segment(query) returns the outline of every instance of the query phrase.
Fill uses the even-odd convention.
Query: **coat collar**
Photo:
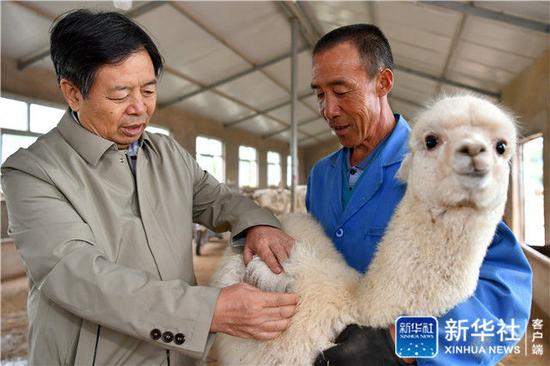
[[[113,142],[105,139],[87,130],[74,120],[71,114],[71,110],[68,108],[57,126],[57,128],[61,134],[71,147],[84,159],[90,164],[96,166],[105,152],[110,149],[117,150],[117,145]],[[140,139],[143,140],[139,143],[147,142],[148,145],[152,147],[153,145],[147,132],[144,132]]]
[[[407,141],[410,131],[410,127],[404,118],[396,113],[395,117],[397,122],[386,142],[384,148],[380,153],[379,157],[372,161],[369,167],[362,174],[369,174],[369,178],[370,184],[360,184],[356,186],[350,200],[342,213],[339,225],[341,225],[349,219],[363,206],[372,198],[382,185],[384,177],[384,167],[401,162],[408,150]],[[342,164],[346,164],[344,150],[340,149],[337,153],[333,154],[329,159],[333,167],[341,170]],[[337,199],[341,202],[341,191],[338,191]],[[343,179],[342,174],[338,174],[340,181]]]

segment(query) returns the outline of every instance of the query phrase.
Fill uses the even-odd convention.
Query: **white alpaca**
[[[353,323],[386,328],[402,315],[427,315],[440,316],[472,295],[476,287],[481,264],[504,210],[507,192],[510,160],[516,144],[516,131],[512,117],[490,102],[472,96],[444,97],[418,116],[410,138],[410,153],[403,162],[398,176],[407,183],[407,190],[395,213],[364,277],[349,267],[316,222],[308,215],[289,215],[282,218],[283,229],[297,240],[290,257],[283,265],[285,274],[275,276],[257,257],[245,268],[240,255],[227,259],[215,275],[214,286],[225,286],[244,280],[265,290],[292,291],[301,295],[299,310],[292,319],[290,327],[277,339],[265,342],[220,335],[217,340],[219,365],[310,365],[319,352],[333,345],[332,341],[346,325]]]

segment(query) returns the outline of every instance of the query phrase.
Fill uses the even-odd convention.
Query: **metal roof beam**
[[[471,86],[442,77],[435,76],[419,71],[411,69],[410,68],[398,65],[394,65],[394,69],[400,71],[409,73],[413,75],[432,80],[438,83],[442,83],[476,92],[477,93],[482,94],[500,99],[500,93],[487,90]]]
[[[32,12],[36,15],[43,18],[46,18],[52,21],[56,19],[57,16],[46,11],[36,6],[31,3],[24,1],[13,1],[12,3],[24,8]]]
[[[242,77],[259,70],[270,66],[274,64],[284,60],[290,57],[290,53],[286,53],[273,59],[240,72],[232,75],[216,82],[206,85],[195,91],[182,95],[171,100],[165,103],[158,105],[161,109],[190,98],[201,93],[217,87]],[[301,52],[308,49],[304,47],[298,51]]]
[[[237,120],[225,123],[223,127],[232,127],[242,122],[255,117],[262,115],[264,115],[277,109],[288,105],[292,103],[289,99],[288,101],[283,102],[263,110],[258,111],[252,115],[246,116]],[[309,93],[298,97],[298,100],[302,100],[309,97],[313,95],[313,93]]]
[[[30,56],[24,57],[17,60],[17,68],[19,71],[23,70],[28,67],[35,63],[40,61],[45,58],[47,58],[50,54],[50,50],[49,45],[47,48],[43,48],[43,49],[35,53]]]
[[[254,66],[254,62],[241,52],[235,47],[228,43],[222,35],[217,33],[201,21],[186,10],[180,3],[171,0],[170,5],[201,29],[207,33],[226,47],[230,50],[236,54],[248,63]],[[280,82],[269,74],[262,68],[258,68],[257,70],[274,83],[281,88],[287,92],[292,93],[284,84]],[[225,127],[231,126],[230,124],[226,124]]]
[[[264,115],[264,112],[259,110],[252,106],[240,100],[218,90],[214,90],[211,92],[231,101],[236,104],[240,106],[250,110],[255,113],[242,119],[244,120],[249,119],[259,115]],[[199,81],[192,78],[172,68],[167,66],[166,71],[182,79],[198,85],[203,86]],[[285,127],[288,126],[284,121],[278,118],[265,114],[266,117]],[[314,137],[309,134],[302,132],[304,134],[310,137]],[[305,95],[304,98],[311,95]]]
[[[312,48],[320,37],[321,33],[317,30],[315,26],[299,5],[295,2],[283,1],[278,1],[277,3],[282,10],[289,18],[293,18],[297,19],[302,36],[306,42]]]
[[[241,58],[246,62],[254,66],[254,62],[248,57],[235,47],[228,43],[226,39],[222,35],[217,33],[205,24],[200,20],[194,16],[182,6],[179,2],[171,1],[170,4],[176,10],[201,29],[234,53]],[[257,70],[274,83],[285,91],[290,92],[286,87],[286,86],[270,75],[262,68],[258,68]]]
[[[198,81],[174,69],[167,65],[164,68],[166,72],[200,86],[200,90],[181,96],[179,101],[173,101],[160,106],[162,107],[184,100],[202,92],[209,90],[230,81],[269,66],[290,57],[289,53],[239,73],[213,84],[207,85],[202,84]],[[131,9],[123,14],[133,18],[142,15],[159,7],[169,2],[166,1],[152,1],[143,4]],[[49,56],[50,52],[49,48],[41,50],[26,58],[22,58],[17,61],[18,69],[22,70],[43,59]],[[258,115],[263,115],[264,113],[224,93],[215,90],[214,93],[232,101],[255,112],[255,114],[246,118],[248,119]],[[56,17],[41,10],[35,7],[27,6],[29,4],[15,2],[38,15],[53,21]],[[282,125],[287,126],[282,120],[267,115],[265,116]],[[300,132],[309,137],[316,138],[313,136],[302,131]],[[298,50],[301,52],[307,49],[307,47]],[[169,3],[173,6],[178,4]],[[312,94],[307,94],[304,98]]]
[[[394,69],[406,72],[420,77],[429,79],[435,81],[439,83],[446,84],[460,88],[466,89],[482,94],[498,98],[500,98],[500,93],[497,93],[479,88],[470,86],[441,77],[433,76],[429,74],[398,65],[394,65]],[[300,14],[303,19],[309,19],[304,15],[299,3],[298,5],[288,2],[283,2],[283,4],[292,4],[295,6],[290,9],[298,9],[293,11]],[[308,26],[314,29],[314,30],[320,37],[324,32],[317,28],[313,25],[314,23],[310,21]],[[431,5],[434,5],[442,3],[450,3],[453,7],[456,3],[459,5],[463,3],[447,2],[425,2]],[[373,21],[377,21],[374,7],[368,9],[373,12]],[[303,22],[299,22],[300,26],[303,27]]]
[[[489,9],[479,7],[465,2],[445,1],[422,1],[422,3],[431,6],[448,9],[483,18],[497,21],[516,26],[533,31],[541,32],[546,34],[550,33],[550,24],[503,13]]]
[[[466,21],[466,15],[462,14],[459,24],[455,30],[447,56],[442,74],[443,77],[445,77],[448,71],[459,41],[464,30],[465,25]],[[440,82],[438,86],[438,94],[441,93],[444,83]]]

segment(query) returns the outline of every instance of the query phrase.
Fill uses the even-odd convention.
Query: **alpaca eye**
[[[499,140],[496,144],[495,148],[497,152],[499,155],[503,155],[505,153],[507,144],[506,145],[506,141],[502,140]]]
[[[433,149],[437,146],[438,142],[438,140],[437,136],[433,135],[427,135],[425,138],[425,144],[428,150],[432,150]]]

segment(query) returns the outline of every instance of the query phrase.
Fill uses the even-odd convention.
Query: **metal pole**
[[[298,126],[296,117],[297,99],[297,92],[298,88],[297,81],[297,63],[298,59],[297,54],[298,34],[299,28],[298,19],[292,16],[291,21],[291,70],[291,138],[290,142],[291,160],[292,171],[291,194],[291,212],[295,212],[296,206],[296,186],[298,183],[299,178],[298,171]]]

